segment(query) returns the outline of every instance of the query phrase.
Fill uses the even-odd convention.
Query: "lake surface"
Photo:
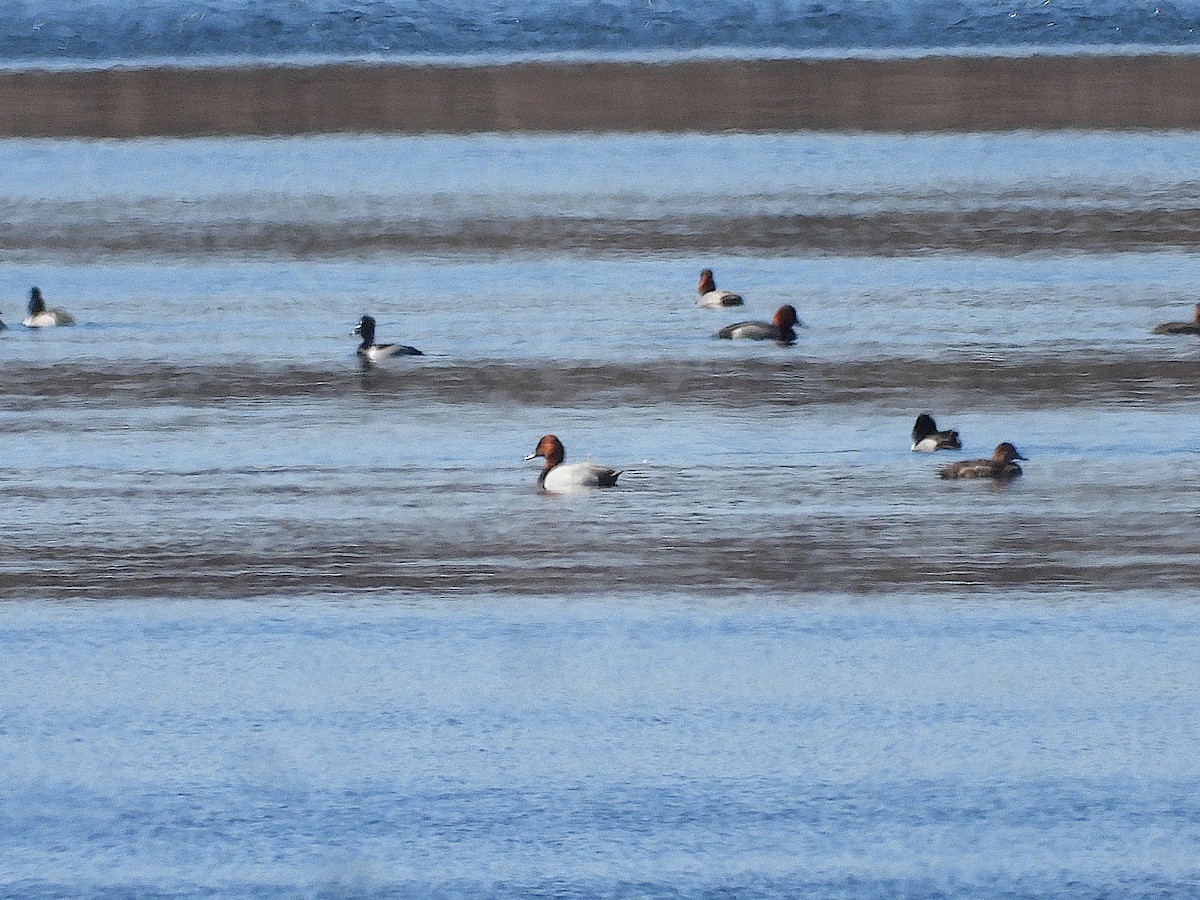
[[[447,56],[508,58],[549,53],[599,54],[770,53],[922,52],[937,49],[1026,51],[1030,48],[1119,49],[1132,45],[1195,50],[1200,36],[1200,4],[1193,0],[1148,3],[1117,0],[1011,0],[1002,4],[987,0],[828,0],[818,3],[796,0],[705,2],[682,0],[610,0],[601,4],[568,0],[357,0],[353,5],[333,0],[110,0],[23,0],[0,8],[0,59],[7,65],[125,64],[131,60],[173,63],[181,59],[370,57],[380,59]]]
[[[1191,133],[1018,133],[995,136],[713,135],[327,137],[262,140],[0,141],[0,318],[0,497],[1,750],[7,788],[0,800],[0,892],[7,896],[508,896],[1187,897],[1197,890],[1197,489],[1198,339],[1149,334],[1155,323],[1189,318],[1195,298],[1199,153]],[[623,468],[617,490],[544,496],[525,456],[546,431],[561,436],[569,456]],[[939,464],[986,454],[1007,439],[1030,458],[1009,486],[940,481]],[[769,314],[792,302],[805,325],[793,347],[714,340],[720,325]],[[379,340],[415,344],[426,354],[363,371],[348,332],[364,311],[379,320]],[[911,454],[908,430],[921,410],[963,433],[963,453]],[[76,327],[32,332],[18,325],[31,285],[79,320]],[[748,300],[740,311],[699,310],[694,287],[703,266]]]

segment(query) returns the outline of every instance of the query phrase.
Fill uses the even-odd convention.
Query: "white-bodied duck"
[[[939,450],[960,450],[962,447],[957,430],[938,430],[935,420],[928,413],[922,413],[916,419],[912,432],[912,438],[913,442],[911,450],[917,452],[933,452]]]
[[[423,355],[420,350],[410,346],[395,344],[375,344],[376,320],[368,315],[363,315],[352,331],[352,335],[361,336],[362,340],[357,350],[357,355],[362,359],[372,362],[396,356],[402,356]]]
[[[613,487],[622,471],[588,462],[565,464],[565,449],[559,438],[552,434],[547,434],[540,439],[534,451],[524,458],[527,462],[538,457],[544,457],[544,465],[538,479],[539,486],[548,491],[568,491],[589,488]]]
[[[25,327],[38,328],[75,325],[75,318],[65,311],[47,309],[39,287],[33,287],[30,292],[30,297],[28,305],[28,314],[22,323]]]
[[[714,308],[740,306],[744,303],[743,298],[734,292],[717,289],[712,268],[701,270],[698,288],[699,297],[698,306],[705,308]]]

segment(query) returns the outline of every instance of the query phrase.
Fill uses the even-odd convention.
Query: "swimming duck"
[[[1173,322],[1163,323],[1155,327],[1152,331],[1153,334],[1200,334],[1200,302],[1194,308],[1192,322]]]
[[[565,450],[561,441],[554,434],[547,434],[540,439],[534,451],[524,458],[528,461],[540,456],[546,461],[538,479],[539,486],[548,491],[569,491],[574,489],[608,487],[614,486],[621,471],[587,462],[564,464]]]
[[[774,315],[771,323],[754,321],[740,322],[722,328],[715,336],[719,338],[738,339],[773,340],[790,344],[796,340],[795,326],[800,324],[795,308],[789,304],[780,307]]]
[[[699,296],[698,305],[704,308],[713,308],[739,306],[743,305],[743,298],[739,295],[729,291],[717,290],[712,270],[706,268],[701,271],[698,289]]]
[[[911,449],[917,452],[931,452],[944,449],[951,450],[958,450],[962,448],[958,432],[954,430],[939,431],[933,418],[929,414],[923,413],[917,417],[912,432],[913,443]]]
[[[386,344],[378,345],[374,343],[376,324],[375,318],[364,314],[353,330],[351,334],[362,336],[362,341],[357,350],[357,356],[372,362],[394,356],[407,355],[423,355],[419,350],[410,346],[395,344]]]
[[[996,446],[991,459],[980,459],[955,462],[940,468],[937,473],[942,478],[957,479],[989,478],[999,480],[1007,480],[1020,476],[1023,471],[1013,460],[1028,460],[1020,454],[1012,443],[1004,442]]]
[[[39,287],[33,287],[30,292],[30,297],[28,305],[28,316],[21,322],[25,327],[37,328],[57,326],[69,326],[75,324],[75,320],[70,314],[63,311],[47,309]]]

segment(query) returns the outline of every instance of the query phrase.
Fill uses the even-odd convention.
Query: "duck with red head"
[[[698,289],[699,296],[698,305],[704,308],[715,308],[741,306],[744,302],[742,296],[730,291],[718,290],[714,279],[713,270],[705,268],[701,271]]]
[[[1027,460],[1012,443],[1004,442],[996,447],[991,458],[961,461],[950,464],[938,469],[938,475],[945,479],[991,479],[1001,481],[1006,481],[1022,475],[1022,470],[1014,460]]]
[[[544,465],[538,480],[539,486],[548,491],[561,492],[583,489],[615,486],[621,471],[587,462],[564,464],[565,450],[561,441],[554,434],[547,434],[540,439],[534,451],[524,458],[528,461],[540,457],[544,458]]]
[[[716,338],[735,339],[772,340],[782,343],[794,343],[796,339],[795,326],[803,327],[793,306],[789,304],[780,307],[775,313],[771,322],[751,321],[737,323],[724,327],[716,334]]]
[[[1187,334],[1200,335],[1200,302],[1194,308],[1192,322],[1173,322],[1163,323],[1155,327],[1152,332],[1154,334]]]

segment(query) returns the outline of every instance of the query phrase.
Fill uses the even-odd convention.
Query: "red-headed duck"
[[[1200,334],[1200,302],[1194,308],[1192,322],[1173,322],[1163,323],[1155,327],[1152,332],[1154,334]]]
[[[789,304],[778,308],[770,323],[756,321],[740,322],[722,328],[715,336],[719,338],[736,339],[774,340],[790,344],[796,340],[795,326],[800,324],[795,308]]]
[[[564,464],[565,450],[561,441],[554,434],[547,434],[540,439],[534,451],[525,457],[526,461],[543,456],[545,463],[538,479],[539,486],[548,491],[567,491],[585,488],[611,487],[615,485],[621,471],[587,462]]]
[[[916,452],[932,452],[938,450],[958,450],[962,448],[958,432],[954,430],[947,430],[939,431],[933,418],[928,413],[922,413],[917,417],[912,432],[913,443],[911,449]]]
[[[743,298],[739,295],[730,291],[718,290],[714,279],[713,270],[705,268],[701,271],[698,289],[699,296],[698,305],[704,308],[713,308],[739,306],[743,305]]]
[[[357,350],[357,354],[360,358],[372,362],[394,356],[409,355],[423,355],[419,350],[410,346],[395,344],[374,344],[376,325],[375,319],[368,315],[363,315],[353,330],[351,334],[362,337],[362,341]]]
[[[1020,454],[1012,443],[1004,442],[996,447],[991,459],[979,459],[955,462],[941,468],[937,473],[940,477],[948,479],[974,479],[987,478],[999,480],[1008,480],[1022,475],[1022,470],[1014,460],[1028,460]]]
[[[68,312],[47,309],[39,287],[33,287],[30,292],[30,297],[28,305],[28,316],[21,322],[25,327],[37,328],[75,325],[75,320]]]

